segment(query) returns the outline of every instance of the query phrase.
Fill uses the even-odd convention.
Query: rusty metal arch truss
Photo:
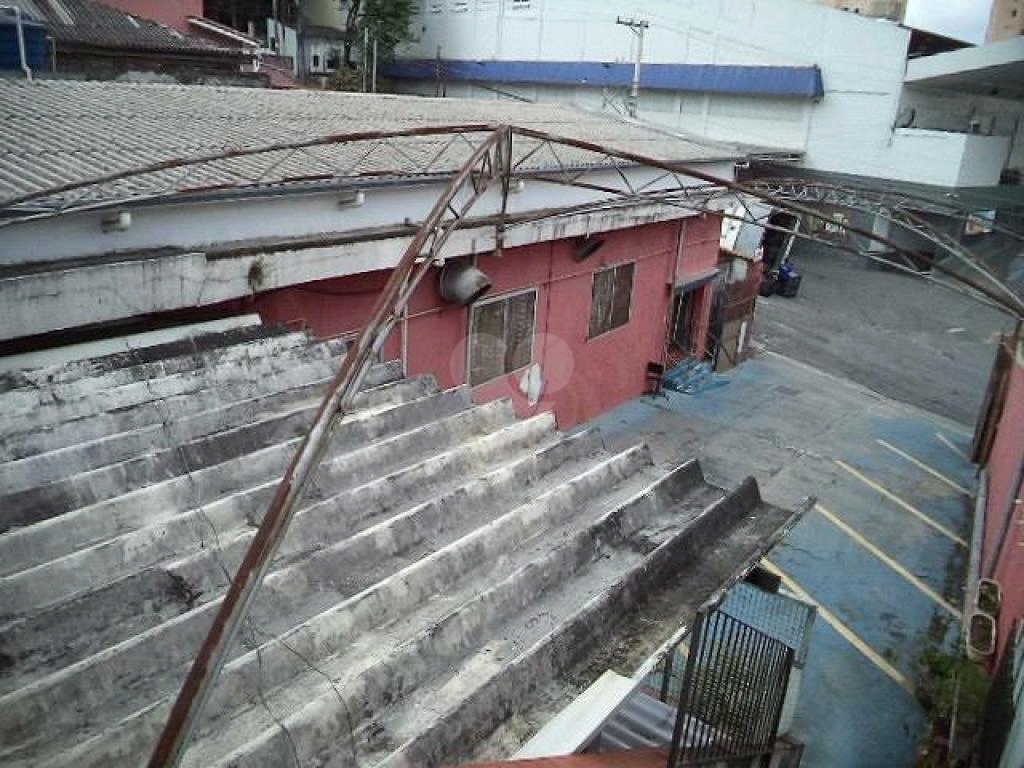
[[[370,318],[327,389],[312,424],[283,477],[183,685],[148,765],[155,768],[179,764],[236,634],[328,444],[334,425],[348,410],[369,365],[399,321],[413,293],[432,268],[443,261],[445,245],[455,230],[470,225],[468,215],[489,189],[501,187],[500,211],[493,219],[499,249],[509,226],[625,205],[657,205],[689,211],[714,213],[770,229],[776,228],[753,210],[751,199],[806,217],[831,221],[828,215],[810,205],[837,205],[842,193],[848,206],[865,204],[863,194],[856,201],[841,189],[815,195],[793,181],[745,184],[711,175],[691,165],[671,163],[621,149],[510,125],[469,124],[338,135],[276,145],[239,148],[119,170],[101,177],[28,193],[0,203],[0,227],[73,213],[155,200],[167,200],[198,192],[283,188],[309,183],[356,183],[371,178],[404,179],[434,177],[448,182],[380,292]],[[873,208],[894,210],[956,258],[971,263],[978,277],[954,276],[967,290],[1018,318],[1024,317],[1024,302],[953,239],[934,232],[905,205],[876,201]],[[509,194],[519,180],[589,190],[597,196],[593,202],[547,210],[516,219],[507,215]],[[849,231],[901,253],[903,249],[893,241],[852,225]],[[637,166],[655,171],[652,177],[640,184],[630,176]],[[601,184],[590,180],[595,170],[610,171],[611,181]],[[301,156],[302,174],[288,174],[287,167]]]

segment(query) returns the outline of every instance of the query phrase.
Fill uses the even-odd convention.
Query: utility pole
[[[369,56],[369,28],[364,25],[363,30],[362,61],[362,92],[365,93],[368,91],[368,78]]]
[[[378,56],[379,50],[378,39],[375,34],[373,41],[372,53],[373,57],[372,71],[371,86],[371,92],[376,93],[377,89],[378,63]]]
[[[631,90],[627,105],[628,114],[632,117],[636,118],[639,97],[640,75],[640,70],[643,54],[644,34],[649,25],[649,21],[621,17],[617,17],[616,24],[628,27],[638,40],[634,65],[633,77]]]

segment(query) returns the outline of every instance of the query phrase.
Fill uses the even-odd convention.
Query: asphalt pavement
[[[958,652],[976,480],[969,456],[972,428],[986,387],[999,335],[1010,321],[993,309],[940,286],[873,266],[858,257],[803,243],[793,253],[803,281],[797,298],[770,297],[757,304],[754,357],[701,393],[646,397],[627,404],[593,422],[613,448],[644,441],[666,469],[697,456],[711,482],[733,488],[751,474],[759,481],[763,496],[776,505],[793,506],[812,495],[818,503],[768,558],[790,592],[819,607],[792,735],[808,743],[803,765],[813,768],[889,768],[914,765],[928,717],[916,694],[926,652]]]
[[[986,386],[1000,331],[1010,328],[1010,321],[1000,312],[955,292],[922,279],[881,268],[865,259],[802,240],[795,245],[792,258],[803,279],[797,299],[774,297],[759,300],[755,322],[755,340],[764,347],[862,385],[891,398],[952,419],[969,428],[973,426]]]

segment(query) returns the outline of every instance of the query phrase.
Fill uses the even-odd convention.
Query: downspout
[[[18,45],[21,67],[28,82],[33,82],[32,71],[28,64],[25,43],[21,11],[19,7],[11,5],[0,5],[0,10],[12,11],[15,17]]]

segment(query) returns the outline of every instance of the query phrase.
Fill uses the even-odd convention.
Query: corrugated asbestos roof
[[[754,148],[687,139],[674,134],[569,107],[502,102],[356,94],[305,90],[286,91],[208,86],[123,84],[100,82],[0,80],[0,201],[66,184],[173,159],[352,132],[398,130],[457,124],[506,123],[598,143],[672,162],[701,162],[741,157]],[[448,173],[460,166],[472,151],[471,143],[442,136],[404,138],[377,145],[334,144],[295,151],[279,151],[148,174],[89,189],[88,200],[105,200],[219,187],[368,176],[401,176]],[[602,162],[601,155],[565,147],[536,150],[536,144],[517,138],[515,151],[521,157],[534,150],[524,168],[551,168],[563,164],[585,166]]]
[[[57,43],[77,44],[138,50],[215,52],[222,49],[202,39],[186,36],[166,26],[134,16],[92,0],[16,0],[16,4],[29,16],[44,23]]]

